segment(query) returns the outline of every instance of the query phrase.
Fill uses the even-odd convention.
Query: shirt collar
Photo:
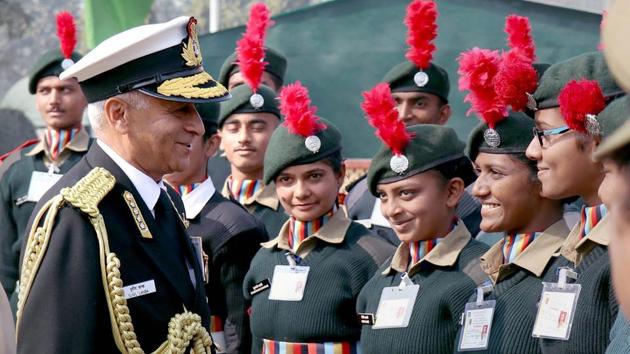
[[[610,241],[609,238],[611,225],[609,220],[610,218],[607,213],[597,224],[586,236],[580,239],[581,227],[579,222],[573,228],[564,242],[560,250],[556,255],[562,255],[577,266],[581,261],[592,249],[595,245],[608,246]]]
[[[201,211],[206,204],[211,199],[215,192],[215,187],[210,177],[209,177],[193,190],[189,193],[182,196],[182,200],[184,205],[186,214],[186,218],[190,220],[194,219]]]
[[[503,256],[502,249],[505,239],[502,239],[491,247],[485,254],[481,256],[480,264],[483,271],[496,283],[500,281],[513,272],[515,266],[525,269],[540,277],[556,251],[560,248],[569,233],[569,229],[563,219],[561,219],[549,227],[541,234],[535,238],[529,246],[520,254],[516,258],[510,265],[503,264]]]
[[[84,152],[88,150],[90,137],[86,131],[85,127],[81,127],[72,140],[68,144],[64,149],[64,152],[66,149],[78,152]],[[47,147],[46,139],[41,138],[37,144],[27,153],[24,155],[29,156],[33,156],[43,152],[47,151]]]
[[[249,206],[255,202],[262,205],[277,211],[279,205],[279,201],[276,194],[275,188],[275,184],[273,183],[266,185],[263,184],[260,189],[249,198],[245,201],[244,206]],[[233,199],[230,194],[228,184],[229,176],[225,181],[221,192],[222,196],[229,199]]]
[[[463,221],[458,220],[457,226],[448,234],[426,255],[416,264],[409,269],[408,273],[411,273],[420,268],[421,264],[430,263],[436,266],[452,266],[456,261],[463,248],[467,245],[471,238],[470,234]],[[398,247],[392,259],[390,266],[381,274],[386,275],[393,270],[402,273],[407,272],[409,257],[409,248],[407,243],[401,243]]]
[[[159,198],[161,190],[166,190],[162,180],[156,182],[150,177],[129,163],[104,142],[97,139],[97,143],[106,154],[117,164],[130,180],[149,209],[153,211],[156,204]]]
[[[342,243],[345,238],[346,233],[352,222],[346,215],[344,208],[339,208],[329,221],[324,224],[319,230],[302,241],[295,253],[302,258],[314,247],[315,239],[318,239],[327,243],[336,244]],[[276,247],[289,251],[291,251],[288,241],[289,233],[289,220],[286,220],[277,237],[267,242],[261,244],[262,247],[270,249]]]

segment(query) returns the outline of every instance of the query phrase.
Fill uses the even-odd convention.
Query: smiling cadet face
[[[543,230],[561,217],[562,205],[561,201],[548,199],[540,196],[541,185],[534,172],[525,162],[518,160],[511,154],[494,154],[480,152],[475,159],[475,167],[478,177],[473,187],[472,193],[482,204],[481,212],[482,218],[480,228],[486,232],[526,233]]]
[[[275,179],[276,191],[279,200],[286,212],[296,219],[303,221],[311,221],[327,213],[333,206],[337,200],[339,188],[341,187],[345,174],[345,168],[342,166],[340,171],[336,173],[333,169],[331,164],[326,161],[317,161],[317,162],[301,165],[290,166],[284,169]]]
[[[402,242],[421,241],[444,236],[448,233],[452,220],[454,210],[463,192],[464,182],[459,178],[454,178],[447,182],[438,171],[430,170],[395,182],[387,183],[379,183],[376,190],[381,202],[381,212],[390,224],[398,237]]]
[[[600,164],[593,162],[591,157],[596,145],[594,140],[576,131],[570,130],[565,133],[543,137],[542,146],[537,137],[533,137],[526,151],[527,157],[537,162],[538,172],[538,177],[542,185],[541,196],[553,199],[560,199],[578,196],[582,197],[588,205],[598,204],[597,190],[603,176]],[[538,129],[545,130],[561,127],[565,124],[559,108],[551,108],[537,111],[535,115],[535,124]],[[575,171],[579,165],[579,174]]]

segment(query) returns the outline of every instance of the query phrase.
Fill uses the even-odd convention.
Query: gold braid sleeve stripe
[[[59,194],[46,204],[37,214],[27,241],[26,254],[23,264],[18,304],[18,315],[16,325],[16,332],[19,327],[22,310],[35,276],[43,258],[48,244],[57,212],[67,203],[87,214],[95,230],[99,246],[99,258],[102,280],[109,312],[113,335],[118,349],[124,354],[144,354],[135,333],[130,312],[124,297],[123,284],[120,274],[120,260],[109,248],[107,232],[103,218],[98,209],[98,204],[115,185],[115,178],[105,169],[97,167],[72,187],[62,189]],[[202,326],[200,316],[184,309],[184,313],[175,315],[169,322],[168,339],[153,353],[157,354],[176,353],[183,353],[191,343],[195,354],[211,353],[212,340],[206,329]],[[45,215],[43,227],[37,226]]]
[[[198,74],[186,77],[180,77],[164,81],[157,89],[157,92],[166,96],[179,96],[187,98],[212,98],[224,96],[228,93],[227,89],[221,84],[217,82],[215,86],[207,88],[201,88],[197,86],[214,80],[211,75],[204,71]]]

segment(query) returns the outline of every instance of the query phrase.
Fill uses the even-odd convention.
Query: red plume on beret
[[[379,83],[370,91],[363,92],[364,99],[361,107],[368,117],[368,122],[376,129],[375,134],[385,144],[390,148],[395,155],[401,155],[412,137],[406,129],[404,122],[399,119],[395,101],[392,97],[390,88],[387,83]]]
[[[586,115],[598,115],[606,106],[605,98],[599,84],[596,80],[589,80],[583,79],[581,80],[574,80],[567,83],[560,92],[558,98],[561,113],[569,128],[583,133],[587,133],[586,126]]]
[[[510,15],[506,18],[505,27],[505,31],[508,36],[507,41],[511,51],[516,51],[531,63],[532,63],[536,60],[535,51],[535,45],[531,33],[531,28],[528,17],[514,15]]]
[[[59,13],[56,18],[57,26],[57,35],[59,39],[60,43],[60,48],[64,58],[70,59],[77,43],[76,34],[76,28],[73,16],[68,12],[63,11]]]
[[[508,43],[510,50],[503,54],[502,62],[495,79],[495,88],[497,93],[508,107],[510,105],[513,111],[521,111],[525,110],[528,100],[527,92],[531,94],[536,90],[538,81],[538,76],[536,71],[532,64],[535,60],[535,45],[531,35],[531,29],[528,18],[514,15],[511,15],[506,18],[505,31],[508,35]]]
[[[501,57],[498,51],[478,48],[474,48],[461,54],[458,59],[459,63],[458,72],[460,76],[458,84],[461,91],[468,90],[469,92],[463,101],[470,102],[471,107],[467,114],[473,112],[477,114],[489,127],[494,129],[496,123],[504,119],[507,115],[506,105],[496,91],[494,82],[501,63]]]
[[[270,12],[267,6],[263,3],[255,3],[250,10],[250,15],[244,35],[237,43],[237,62],[239,66],[245,82],[252,90],[255,93],[260,86],[262,75],[267,64],[264,60],[265,56],[264,44],[267,29],[274,23],[270,18]]]
[[[405,57],[420,69],[425,69],[429,67],[436,47],[432,42],[437,37],[437,26],[436,22],[438,14],[436,4],[431,0],[414,0],[407,6],[406,15],[404,22],[408,29],[406,42],[409,46]]]
[[[280,109],[281,113],[285,118],[284,124],[290,133],[307,137],[315,134],[319,131],[326,128],[325,124],[321,123],[316,115],[316,107],[311,105],[311,101],[306,87],[302,86],[299,80],[294,83],[286,86],[281,90],[279,95],[280,101]]]

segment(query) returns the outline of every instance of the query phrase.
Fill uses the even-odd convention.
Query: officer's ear
[[[129,111],[131,108],[129,104],[125,101],[117,97],[113,97],[106,100],[104,104],[104,109],[105,117],[104,117],[107,121],[109,126],[116,131],[121,134],[127,133],[129,125]]]

